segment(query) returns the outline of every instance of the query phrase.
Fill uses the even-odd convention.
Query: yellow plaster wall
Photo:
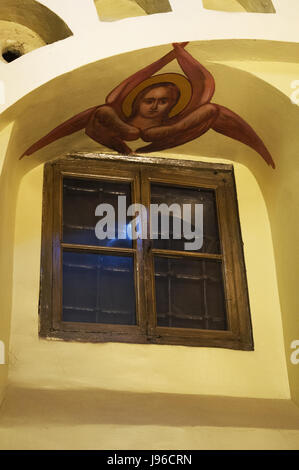
[[[62,389],[49,387],[33,388],[11,386],[7,392],[5,402],[0,411],[0,449],[76,449],[213,449],[299,449],[299,409],[289,400],[269,400],[154,393],[141,393],[85,388],[81,387]]]
[[[4,342],[5,356],[5,364],[0,364],[0,406],[2,401],[6,387],[8,375],[9,353],[10,322],[11,318],[12,302],[12,278],[13,256],[14,225],[15,213],[15,203],[17,195],[17,188],[5,167],[4,163],[14,124],[12,123],[4,127],[0,133],[0,203],[0,216],[2,229],[0,231],[0,297],[1,301],[0,312],[0,341]],[[7,182],[10,180],[11,185]]]
[[[282,64],[276,61],[266,62],[246,62],[234,61],[229,63],[232,67],[247,71],[272,85],[286,95],[288,101],[277,109],[278,117],[280,112],[285,117],[280,117],[281,126],[276,137],[274,135],[276,151],[280,159],[275,180],[270,179],[264,174],[259,174],[258,179],[266,199],[268,208],[274,245],[275,258],[278,276],[278,282],[282,314],[286,357],[292,398],[299,406],[299,365],[293,364],[290,359],[292,352],[291,343],[299,338],[299,305],[297,292],[299,273],[299,252],[297,248],[299,237],[299,222],[298,218],[299,198],[298,184],[299,180],[299,146],[297,137],[299,124],[299,103],[292,103],[291,99],[296,89],[298,90],[299,67],[298,63],[288,63]],[[283,129],[288,129],[289,136],[285,135]],[[298,93],[292,98],[298,98]]]

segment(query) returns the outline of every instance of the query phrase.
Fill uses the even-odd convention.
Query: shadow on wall
[[[34,0],[1,0],[0,5],[0,58],[3,62],[8,63],[33,50],[43,46],[66,38],[72,36],[72,32],[61,18],[49,9]]]
[[[111,0],[94,0],[98,13],[99,17],[101,21],[113,21],[131,17],[143,16],[157,13],[161,13],[168,12],[172,11],[170,4],[168,0],[114,0],[112,3]]]
[[[273,5],[272,0],[202,0],[204,8],[212,10],[232,12],[243,12],[266,13],[277,13]]]
[[[67,424],[74,425],[104,424],[133,425],[191,426],[223,426],[299,430],[299,411],[295,405],[285,400],[203,396],[156,393],[141,393],[99,389],[70,389],[66,390],[46,389],[32,389],[20,386],[10,386],[7,392],[6,399],[1,411],[1,425],[3,433],[12,423],[16,426],[21,425],[25,422],[29,426],[36,426],[41,422],[63,426]]]

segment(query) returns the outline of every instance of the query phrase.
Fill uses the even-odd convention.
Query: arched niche
[[[244,12],[267,13],[275,13],[276,11],[272,2],[272,0],[203,0],[203,4],[204,8],[212,10],[232,12]]]
[[[299,108],[292,103],[289,97],[266,81],[236,67],[230,61],[259,59],[269,63],[268,73],[278,54],[289,62],[295,62],[299,46],[291,44],[274,43],[263,41],[225,41],[192,42],[187,49],[212,72],[216,81],[216,91],[213,101],[228,107],[239,114],[252,125],[265,142],[273,156],[277,167],[274,171],[251,149],[235,141],[210,131],[199,139],[172,150],[172,155],[179,157],[235,162],[248,168],[260,187],[266,206],[272,235],[278,290],[273,285],[273,295],[279,295],[286,358],[289,354],[289,345],[298,336],[297,285],[298,256],[296,248],[299,232],[297,209],[299,202],[298,181],[298,159],[299,149],[298,134]],[[12,122],[7,140],[0,185],[0,201],[2,212],[2,249],[5,255],[1,264],[0,278],[11,279],[2,295],[3,311],[9,312],[9,297],[12,286],[12,259],[13,245],[8,242],[13,236],[13,225],[18,187],[24,175],[37,166],[68,152],[76,151],[87,152],[110,152],[91,140],[81,131],[57,141],[33,155],[19,162],[19,157],[26,148],[60,123],[79,112],[92,106],[103,103],[108,92],[124,78],[166,53],[170,47],[165,45],[115,56],[93,63],[58,77],[32,92],[2,114],[2,127]],[[292,397],[299,402],[298,377],[289,361],[287,362]],[[180,72],[179,66],[175,62],[166,67],[168,72]],[[245,191],[250,205],[251,191],[249,185]],[[169,152],[158,152],[167,157]]]
[[[0,50],[3,62],[10,62],[22,55],[44,45],[53,43],[66,38],[73,34],[65,22],[56,14],[45,6],[34,0],[2,0],[0,4]]]
[[[168,0],[116,0],[112,2],[109,0],[94,0],[98,13],[99,17],[101,21],[113,21],[131,17],[135,17],[153,14],[158,13],[162,13],[171,11],[171,7]]]

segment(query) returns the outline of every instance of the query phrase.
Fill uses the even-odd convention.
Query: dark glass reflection
[[[180,208],[180,214],[183,214],[183,204],[191,204],[191,231],[194,232],[195,224],[194,208],[195,204],[203,204],[203,244],[201,249],[190,250],[207,253],[219,254],[221,250],[220,246],[217,215],[216,207],[215,194],[214,190],[209,190],[197,188],[185,188],[154,184],[151,187],[151,204],[165,204],[169,206],[176,203]],[[158,239],[153,239],[153,246],[157,249],[161,249],[183,251],[185,250],[185,243],[190,241],[183,237],[183,231],[182,216],[178,217],[181,228],[182,237],[179,239],[173,239],[173,216],[171,212],[170,223],[170,235],[169,239],[161,239],[162,230],[161,229],[161,216],[159,220]]]
[[[100,246],[131,248],[132,242],[128,228],[130,219],[126,217],[120,228],[121,232],[125,235],[125,239],[119,239],[118,214],[118,196],[126,197],[126,202],[125,215],[131,202],[131,188],[130,183],[122,183],[88,179],[77,179],[67,177],[63,179],[63,241],[66,243]],[[95,210],[99,204],[109,204],[114,208],[115,216],[115,237],[102,240],[97,239],[95,231],[96,225],[102,218],[95,215]]]
[[[223,330],[227,329],[226,320],[226,312],[222,273],[222,265],[220,261],[197,259],[199,260],[183,258],[177,259],[155,257],[155,284],[157,319],[157,325],[166,327],[193,328],[215,330]]]
[[[134,263],[132,257],[103,255],[103,254],[63,252],[63,321],[72,322],[84,322],[113,324],[136,325],[136,320],[135,291],[134,282]]]

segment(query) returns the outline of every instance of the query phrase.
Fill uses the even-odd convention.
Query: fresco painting
[[[266,146],[253,128],[240,116],[231,110],[212,101],[215,90],[215,81],[211,73],[186,50],[187,42],[183,43],[174,43],[171,50],[161,58],[130,76],[109,93],[104,104],[97,105],[82,112],[61,124],[26,150],[21,157],[30,155],[60,138],[84,129],[87,136],[107,148],[123,154],[155,152],[173,148],[199,138],[210,130],[215,131],[238,141],[254,149],[271,167],[275,169],[275,164]],[[165,66],[176,59],[183,73],[156,74]],[[133,152],[128,144],[141,138],[145,144]]]

